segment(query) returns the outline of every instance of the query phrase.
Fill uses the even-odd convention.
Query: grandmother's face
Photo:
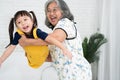
[[[47,10],[47,17],[50,23],[54,26],[56,25],[61,18],[62,16],[62,12],[58,6],[57,6],[56,2],[53,2],[49,4]]]

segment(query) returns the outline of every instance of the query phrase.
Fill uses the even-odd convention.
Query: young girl
[[[58,41],[57,40],[46,33],[42,31],[39,29],[37,29],[37,22],[36,17],[32,11],[30,12],[24,11],[26,10],[20,10],[22,11],[18,11],[14,16],[14,18],[12,18],[9,25],[9,29],[10,43],[7,47],[6,51],[3,54],[0,58],[0,65],[8,58],[15,48],[18,43],[19,43],[18,40],[22,37],[20,36],[24,35],[28,38],[33,38],[37,39],[39,38],[46,41],[47,42],[51,44],[53,44],[57,46],[61,49],[62,49],[64,55],[65,55],[69,58],[71,59],[72,57],[71,53]],[[48,47],[46,46],[26,46],[22,48],[25,50],[29,65],[33,68],[37,68],[43,64],[43,63],[46,59],[48,55],[49,51],[48,52]],[[13,37],[14,27],[14,22],[17,28],[17,31],[15,33]]]

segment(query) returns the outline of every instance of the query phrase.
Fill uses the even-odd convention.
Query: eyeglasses
[[[49,9],[47,10],[47,14],[54,13],[56,13],[59,9],[59,7],[54,7],[53,9]]]

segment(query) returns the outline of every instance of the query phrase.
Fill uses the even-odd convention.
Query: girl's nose
[[[21,22],[22,26],[26,25],[25,24],[25,22]]]

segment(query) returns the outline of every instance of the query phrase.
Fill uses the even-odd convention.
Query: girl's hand
[[[67,56],[71,61],[72,59],[72,53],[71,52],[67,50],[63,50],[64,55]]]
[[[1,56],[0,58],[0,68],[2,63],[3,62]]]

